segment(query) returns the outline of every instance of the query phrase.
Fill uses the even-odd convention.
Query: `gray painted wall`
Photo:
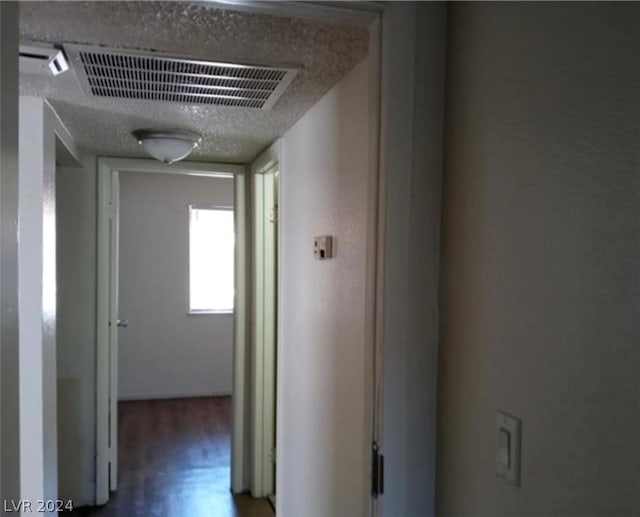
[[[211,395],[231,394],[233,339],[233,314],[188,315],[189,204],[233,207],[234,201],[233,179],[161,174],[122,172],[120,176],[120,317],[129,320],[129,327],[119,330],[119,399]]]
[[[0,499],[18,501],[20,496],[19,376],[18,305],[18,223],[19,163],[18,124],[19,115],[18,88],[18,4],[14,2],[0,2],[0,208],[0,308]]]
[[[75,506],[93,504],[95,499],[95,450],[96,344],[96,158],[87,158],[83,168],[58,168],[56,176],[57,215],[58,313],[57,344],[58,379],[58,458],[59,498],[65,500],[72,499]]]
[[[470,3],[451,5],[444,199],[442,313],[437,514],[502,516],[525,515],[638,515],[640,511],[640,384],[637,373],[640,362],[640,246],[640,3]],[[519,489],[494,476],[494,414],[499,408],[523,419],[522,485]]]

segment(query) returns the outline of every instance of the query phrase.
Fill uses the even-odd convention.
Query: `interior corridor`
[[[247,495],[233,496],[230,491],[231,396],[119,402],[119,488],[105,507],[94,509],[78,510],[73,514],[105,517],[272,517],[274,513],[267,499],[254,499]]]

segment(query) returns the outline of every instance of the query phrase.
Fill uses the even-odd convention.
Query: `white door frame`
[[[247,482],[248,434],[249,421],[246,417],[246,405],[249,398],[247,391],[247,358],[250,345],[249,305],[251,284],[249,276],[249,270],[248,241],[250,233],[248,227],[250,217],[249,183],[247,176],[247,168],[242,165],[242,171],[235,174],[234,205],[235,231],[235,261],[234,265],[235,285],[234,320],[233,378],[232,417],[231,458],[231,492],[236,493],[244,492]]]
[[[274,222],[267,220],[275,200],[275,184],[279,170],[279,144],[275,144],[259,157],[251,166],[253,224],[252,228],[253,256],[252,264],[253,308],[251,347],[252,355],[252,416],[254,425],[252,427],[252,444],[253,448],[250,490],[253,497],[264,497],[276,493],[274,472],[275,456],[273,448],[275,441],[276,413],[276,376],[277,324],[278,306],[277,267],[279,255],[277,240],[279,233],[280,219],[276,209]]]
[[[435,515],[436,402],[438,330],[440,206],[443,163],[446,41],[447,13],[446,5],[435,2],[393,2],[388,4],[382,17],[382,74],[380,164],[380,193],[379,276],[377,362],[379,398],[376,436],[388,457],[385,493],[375,506],[379,516],[417,513],[416,505],[425,516]]]
[[[215,177],[242,178],[246,169],[241,165],[213,163],[180,162],[169,165],[150,159],[136,159],[103,157],[98,159],[97,286],[97,336],[96,417],[96,505],[105,504],[109,499],[110,492],[116,489],[118,480],[117,465],[117,360],[118,356],[117,335],[118,308],[117,303],[117,278],[109,273],[115,269],[117,259],[119,172],[133,172],[164,173]],[[236,422],[244,409],[244,378],[234,375],[233,386],[233,404],[232,479],[242,475],[243,439],[236,439],[235,434],[243,432],[242,421]],[[244,362],[244,353],[234,352],[234,361]],[[246,310],[243,306],[240,311],[235,313],[234,318],[245,317]],[[241,364],[236,364],[233,371],[244,371]],[[235,211],[243,211],[245,206],[235,206]],[[236,322],[236,328],[242,327],[242,322]],[[244,305],[246,300],[236,300]]]

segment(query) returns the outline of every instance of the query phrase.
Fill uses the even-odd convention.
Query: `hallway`
[[[272,517],[275,513],[266,499],[253,499],[247,495],[232,496],[229,489],[230,471],[231,397],[207,397],[208,398],[173,399],[125,402],[119,404],[119,429],[120,473],[119,488],[105,507],[98,509],[79,509],[73,515],[89,515],[98,517],[179,517],[183,516],[214,517]]]

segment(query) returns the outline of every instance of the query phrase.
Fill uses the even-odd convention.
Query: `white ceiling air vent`
[[[88,95],[107,98],[149,100],[179,103],[252,108],[267,110],[271,108],[297,74],[297,69],[266,66],[256,66],[195,60],[161,55],[156,53],[77,45],[63,45],[72,64],[83,91]]]
[[[29,74],[50,75],[56,76],[68,70],[69,66],[67,61],[62,51],[52,45],[32,42],[25,42],[19,46],[19,60],[20,72]]]

